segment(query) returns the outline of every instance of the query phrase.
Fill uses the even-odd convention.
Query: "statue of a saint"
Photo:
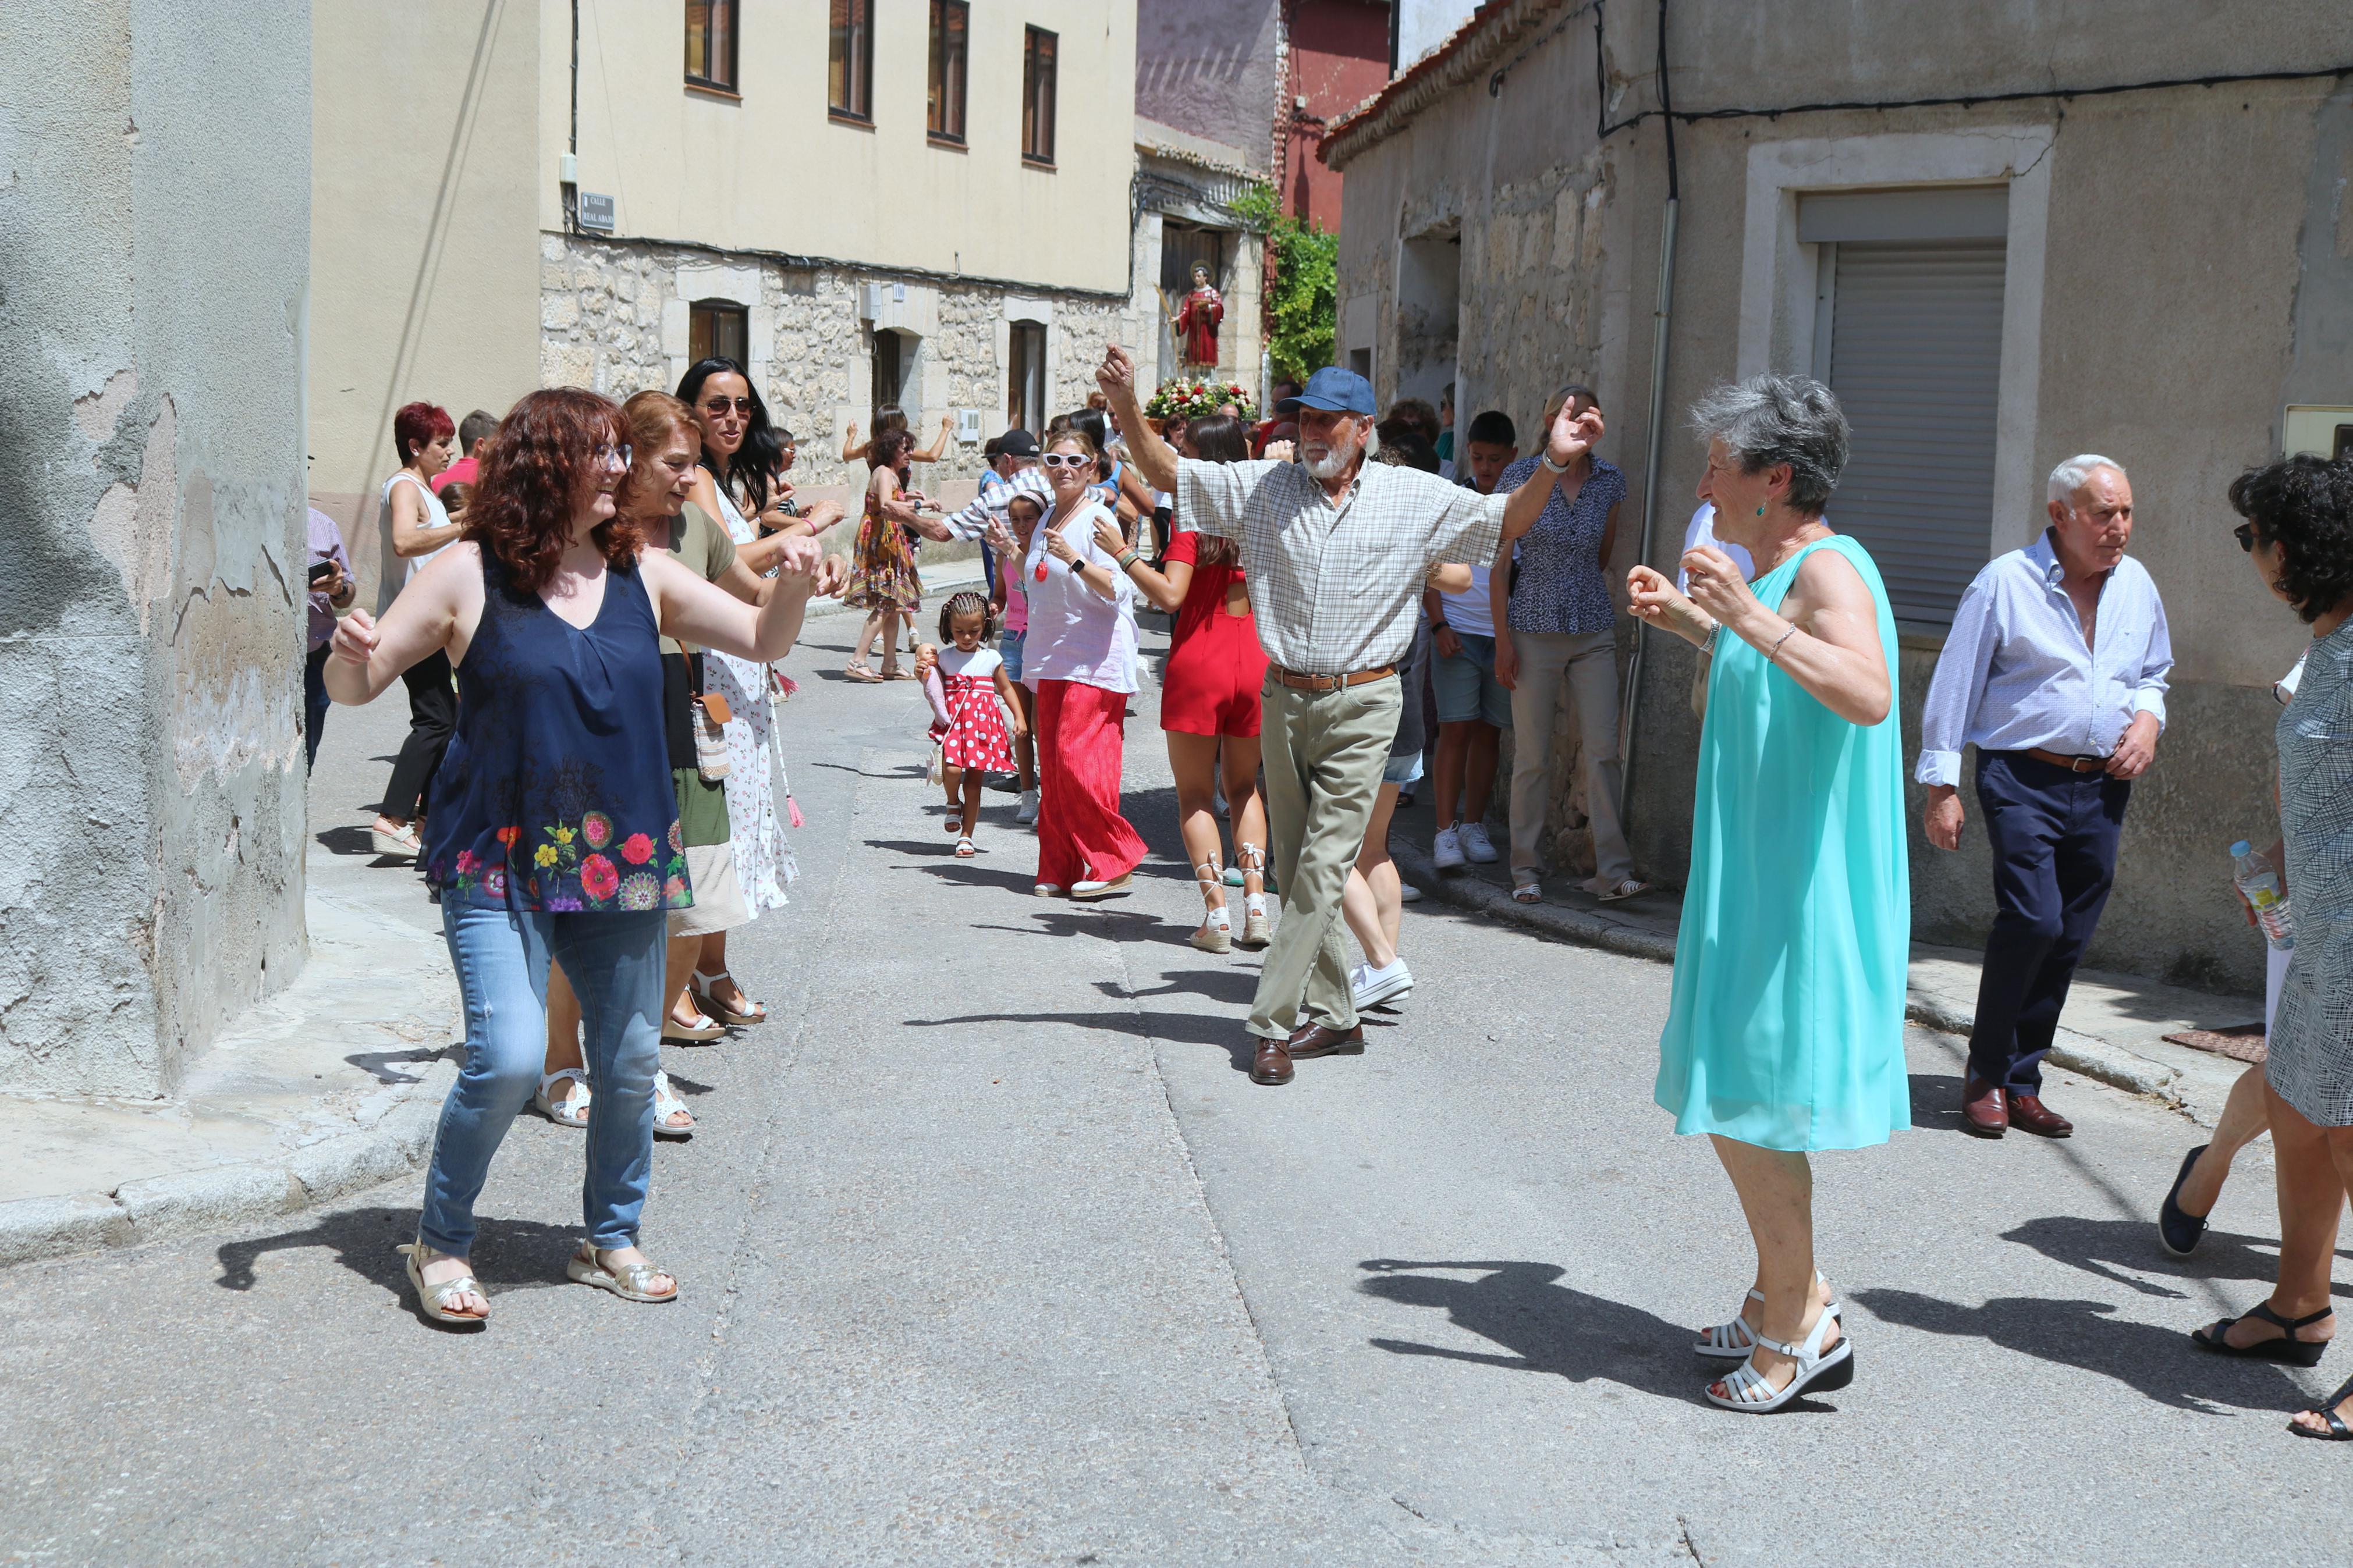
[[[1208,266],[1196,262],[1191,272],[1193,286],[1172,323],[1180,346],[1181,362],[1187,367],[1214,369],[1219,362],[1218,332],[1223,313],[1222,298],[1211,283]]]

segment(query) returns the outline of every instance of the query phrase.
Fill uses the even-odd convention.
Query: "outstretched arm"
[[[1604,435],[1604,419],[1599,408],[1588,407],[1583,413],[1572,413],[1573,401],[1565,403],[1550,426],[1543,455],[1554,465],[1567,467],[1590,451]],[[1540,460],[1534,475],[1510,496],[1503,521],[1502,538],[1507,541],[1522,537],[1535,526],[1565,474],[1556,473]]]
[[[639,559],[643,580],[655,603],[659,624],[666,635],[754,662],[770,663],[789,652],[799,632],[809,597],[820,588],[821,551],[813,540],[787,539],[766,603],[755,609],[665,554],[649,552]]]
[[[1145,483],[1155,490],[1175,490],[1177,457],[1143,411],[1137,397],[1135,364],[1125,350],[1114,343],[1107,346],[1104,360],[1096,372],[1097,380],[1126,437],[1131,459]]]

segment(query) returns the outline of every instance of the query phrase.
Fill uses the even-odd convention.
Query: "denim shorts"
[[[1402,787],[1419,781],[1423,776],[1422,752],[1417,751],[1412,752],[1390,755],[1384,770],[1382,783]]]
[[[1439,723],[1445,724],[1482,721],[1499,729],[1511,727],[1511,693],[1499,683],[1494,673],[1495,639],[1492,637],[1457,632],[1462,652],[1453,656],[1438,655],[1434,647],[1430,670]]]
[[[998,653],[1008,679],[1018,682],[1021,679],[1025,635],[1022,631],[1007,630],[1000,634]]]

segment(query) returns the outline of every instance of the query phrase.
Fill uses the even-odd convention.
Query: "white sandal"
[[[954,852],[957,858],[972,858],[979,852],[971,836],[959,834],[958,840]]]
[[[1597,894],[1598,900],[1604,903],[1618,901],[1652,890],[1651,885],[1636,879],[1629,878],[1617,882],[1608,889]]]
[[[1695,1354],[1707,1359],[1744,1362],[1756,1343],[1755,1333],[1742,1315],[1705,1331],[1692,1347]],[[1825,1315],[1842,1319],[1842,1304],[1834,1300],[1824,1306]],[[1752,1289],[1746,1299],[1762,1305],[1765,1300],[1761,1291]],[[1817,1285],[1826,1285],[1818,1270],[1816,1279]]]
[[[585,1129],[588,1123],[588,1114],[593,1094],[583,1068],[566,1068],[541,1077],[533,1102],[533,1108],[558,1126],[577,1130]],[[580,1085],[578,1093],[561,1102],[553,1098],[551,1090],[567,1079]]]
[[[1221,872],[1214,859],[1194,867],[1197,881],[1203,890],[1205,911],[1203,922],[1187,938],[1188,943],[1197,950],[1214,954],[1225,954],[1232,952],[1233,941],[1230,916],[1225,905],[1208,906],[1208,890],[1221,886]]]
[[[1854,1367],[1852,1342],[1842,1334],[1838,1343],[1825,1352],[1820,1343],[1835,1319],[1824,1310],[1802,1344],[1780,1342],[1758,1333],[1756,1346],[1791,1357],[1796,1363],[1795,1373],[1787,1386],[1776,1391],[1767,1376],[1757,1369],[1751,1355],[1720,1383],[1725,1392],[1720,1395],[1713,1385],[1704,1392],[1711,1404],[1745,1413],[1770,1413],[1783,1408],[1808,1391],[1831,1392],[1852,1384]]]
[[[719,1003],[712,992],[719,982],[733,978],[727,969],[707,973],[698,968],[692,972],[690,989],[695,1003],[703,1015],[723,1025],[737,1026],[762,1023],[768,1019],[765,1006],[744,995],[748,1006],[739,1009]],[[744,994],[738,984],[738,994]]]
[[[450,1280],[428,1286],[422,1279],[422,1267],[435,1258],[448,1257],[420,1242],[398,1245],[395,1250],[406,1256],[405,1271],[409,1281],[417,1290],[421,1310],[432,1321],[461,1327],[480,1328],[487,1324],[489,1313],[488,1295],[470,1272]],[[484,1310],[479,1315],[454,1310],[453,1302],[470,1293],[482,1301]]]
[[[682,1141],[691,1137],[697,1125],[690,1109],[673,1089],[665,1071],[657,1070],[653,1081],[654,1119],[653,1132],[655,1137]],[[684,1127],[671,1125],[669,1117],[683,1112],[690,1118]]]
[[[604,1263],[605,1253],[586,1242],[566,1262],[567,1278],[605,1289],[626,1300],[655,1304],[675,1300],[681,1292],[678,1279],[649,1260],[613,1267]],[[671,1289],[658,1293],[646,1289],[647,1280],[658,1276],[670,1278]]]

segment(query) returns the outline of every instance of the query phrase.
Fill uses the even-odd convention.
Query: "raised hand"
[[[836,597],[846,589],[849,572],[847,562],[840,558],[828,556],[820,562],[814,575],[812,595],[819,597]]]
[[[1745,616],[1759,606],[1736,564],[1722,551],[1704,544],[1688,552],[1682,557],[1681,566],[1688,584],[1688,599],[1716,622],[1737,625]]]
[[[1637,564],[1628,571],[1629,612],[1651,625],[1676,633],[1696,643],[1705,638],[1705,618],[1664,574],[1645,564]]]
[[[1123,393],[1133,396],[1135,387],[1135,364],[1127,352],[1115,342],[1107,345],[1104,358],[1095,374],[1098,384],[1107,396],[1115,398]]]
[[[1580,413],[1573,411],[1575,403],[1574,398],[1563,404],[1548,430],[1546,454],[1556,466],[1565,466],[1588,453],[1600,439],[1606,428],[1603,416],[1598,407],[1588,406]]]
[[[1126,542],[1114,519],[1106,516],[1099,518],[1095,527],[1095,542],[1103,552],[1115,557],[1126,548]]]
[[[782,541],[777,559],[777,564],[782,574],[792,576],[814,576],[826,559],[822,547],[813,538],[804,535],[795,535]]]

